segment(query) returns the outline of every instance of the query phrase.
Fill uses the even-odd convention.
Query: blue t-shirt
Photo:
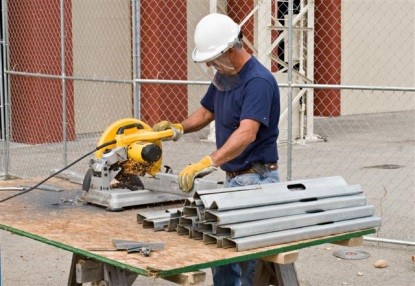
[[[250,168],[253,162],[270,163],[278,162],[278,154],[276,141],[279,133],[278,125],[280,114],[280,98],[278,85],[274,77],[256,58],[252,56],[239,73],[239,83],[237,87],[229,91],[221,91],[216,88],[214,84],[210,85],[207,92],[201,101],[201,105],[208,110],[214,113],[216,132],[216,145],[218,149],[222,147],[231,135],[239,126],[242,119],[251,119],[260,123],[260,127],[255,141],[250,144],[239,156],[221,166],[224,171],[238,171]]]

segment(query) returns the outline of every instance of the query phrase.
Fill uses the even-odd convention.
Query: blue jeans
[[[212,268],[214,286],[251,286],[253,282],[254,272],[256,264],[256,260],[249,260],[241,262],[229,264]],[[230,179],[226,178],[225,187],[233,187],[251,185],[263,184],[272,183],[276,183],[280,181],[279,176],[278,170],[269,172],[268,177],[261,177],[259,174],[253,173],[244,174]]]

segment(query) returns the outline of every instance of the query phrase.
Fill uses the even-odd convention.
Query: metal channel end
[[[144,220],[148,219],[152,219],[166,217],[170,217],[170,214],[166,213],[166,211],[148,211],[144,212],[141,212],[137,214],[137,222],[140,224],[142,224]]]
[[[164,226],[164,230],[167,232],[172,232],[177,230],[177,226],[179,223],[179,217],[175,218],[170,218],[167,224],[165,225]]]
[[[223,247],[223,243],[225,238],[227,238],[227,236],[223,235],[216,235],[207,233],[203,233],[203,241],[205,245],[214,244],[219,248]]]
[[[183,217],[183,216],[179,218],[179,225],[187,227],[194,228],[196,227],[196,223],[198,222],[198,217]]]
[[[183,226],[179,224],[178,224],[176,229],[178,234],[181,235],[186,235],[190,236],[190,232],[188,227]]]
[[[202,240],[203,238],[203,232],[200,231],[196,229],[193,229],[191,230],[192,234],[192,238],[196,240]]]
[[[169,222],[170,218],[168,217],[164,218],[159,218],[148,220],[150,219],[145,219],[143,222],[143,228],[153,228],[155,232],[156,231],[159,231],[164,230],[165,224],[166,226]]]

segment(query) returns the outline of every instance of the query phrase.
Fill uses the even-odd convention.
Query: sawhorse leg
[[[92,286],[132,286],[138,275],[125,270],[120,269],[108,264],[85,258],[76,254],[73,254],[71,266],[68,283],[68,286],[82,286],[82,283],[93,282]],[[173,276],[165,277],[163,279],[168,280],[181,285],[201,285],[205,280],[206,273],[202,271],[195,271],[193,272],[184,273]]]
[[[131,286],[137,277],[138,275],[102,262],[98,262],[94,260],[85,258],[76,254],[73,254],[69,276],[68,282],[68,286],[80,286],[84,283],[90,282],[95,283],[92,285],[101,286]]]
[[[298,252],[289,252],[267,257],[264,257],[257,261],[255,273],[254,281],[253,285],[264,286],[274,285],[283,286],[299,286],[299,282],[297,273],[295,268],[294,261],[296,261],[298,257]]]
[[[255,270],[254,285],[263,286],[273,285],[284,286],[299,286],[299,282],[297,273],[295,267],[294,262],[298,259],[299,251],[292,251],[290,252],[282,253],[275,255],[264,257],[257,261],[257,265]],[[356,237],[350,239],[341,241],[333,242],[335,244],[351,247],[363,245],[363,237]]]

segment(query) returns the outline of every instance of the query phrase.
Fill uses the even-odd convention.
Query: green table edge
[[[133,267],[127,264],[122,263],[99,255],[61,243],[56,241],[47,239],[43,237],[27,232],[11,227],[6,225],[0,224],[0,229],[25,237],[50,245],[54,246],[61,249],[66,250],[75,254],[77,254],[86,258],[91,258],[97,261],[99,261],[116,267],[125,270],[145,276],[150,276],[151,274],[150,272],[144,269]]]
[[[359,237],[370,234],[376,233],[376,229],[372,228],[358,231],[341,234],[333,234],[334,237],[316,238],[309,241],[299,242],[293,245],[288,245],[277,249],[273,249],[255,253],[249,254],[243,256],[220,260],[215,261],[206,263],[197,264],[185,267],[168,270],[153,269],[149,269],[159,277],[166,277],[180,274],[181,273],[189,272],[212,267],[228,264],[230,263],[243,261],[251,259],[257,259],[263,257],[296,250],[317,245],[339,241],[347,240],[353,238]]]
[[[333,234],[333,237],[316,238],[309,241],[301,242],[291,245],[284,246],[277,249],[273,249],[241,256],[204,263],[196,264],[189,266],[167,270],[163,270],[154,268],[143,269],[135,267],[80,249],[52,240],[2,224],[0,224],[0,229],[47,244],[73,253],[84,257],[93,259],[116,267],[125,270],[145,276],[160,277],[160,278],[177,275],[179,274],[222,265],[252,259],[257,259],[263,257],[296,250],[317,245],[350,239],[370,234],[376,233],[376,229],[372,228],[358,231],[341,234]]]

